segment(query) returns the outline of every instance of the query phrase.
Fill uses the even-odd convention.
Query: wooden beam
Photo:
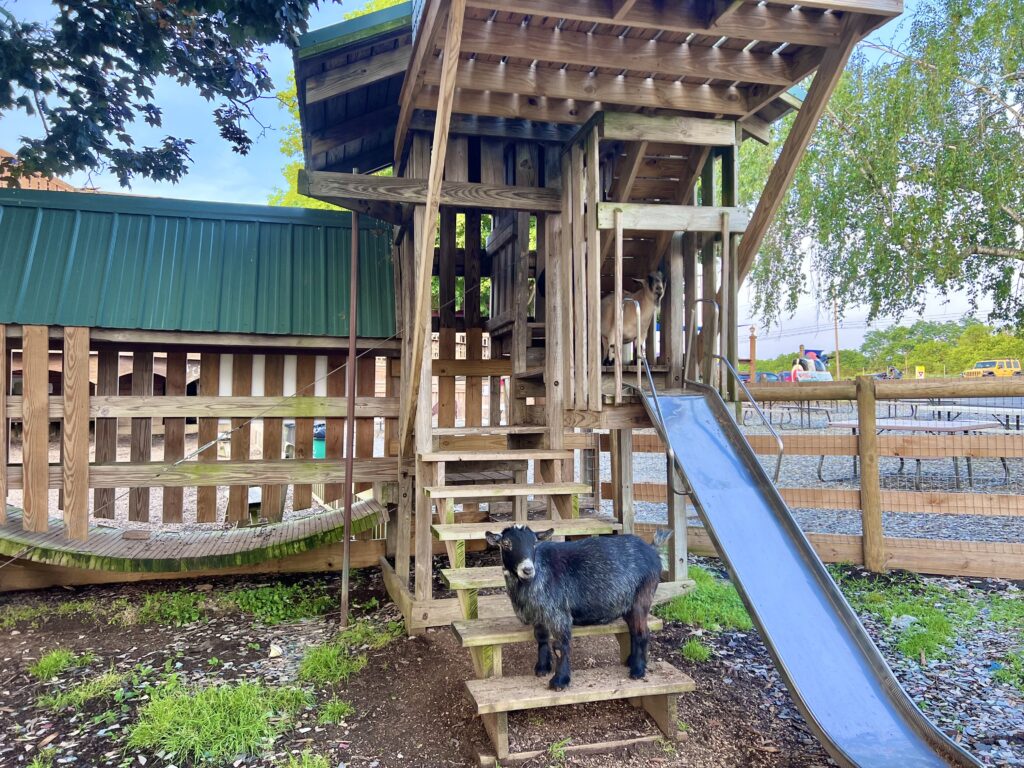
[[[736,136],[735,121],[725,120],[670,116],[653,116],[611,111],[603,113],[602,126],[602,138],[613,140],[663,142],[685,144],[691,146],[734,146]]]
[[[520,140],[545,143],[562,144],[570,140],[575,133],[574,129],[562,125],[546,123],[539,123],[523,119],[453,114],[449,130],[450,135],[454,134]],[[411,128],[415,130],[431,131],[434,123],[434,115],[432,111],[417,110],[411,122]]]
[[[319,199],[353,198],[363,200],[376,200],[402,204],[423,205],[428,200],[428,184],[426,180],[319,171],[299,171],[298,188],[302,194]],[[488,210],[518,210],[534,212],[558,212],[561,204],[559,191],[533,187],[517,187],[457,181],[445,181],[440,184],[439,205]]]
[[[583,124],[601,107],[599,103],[579,104],[570,100],[560,99],[542,99],[514,94],[496,93],[460,89],[455,95],[452,111],[460,114],[504,118],[517,118],[548,123]],[[424,86],[415,98],[415,107],[421,109],[434,110],[437,104],[438,88],[431,86]]]
[[[611,4],[605,0],[575,0],[571,3],[558,0],[471,0],[470,7],[503,13],[512,13],[569,20],[672,32],[707,34],[707,17],[702,9],[703,3],[667,4],[659,0],[638,0],[622,20],[613,18]],[[825,47],[838,44],[842,19],[838,15],[822,14],[816,10],[793,10],[789,7],[749,4],[738,9],[715,28],[715,34],[740,39]]]
[[[47,412],[48,374],[48,330],[47,326],[27,325],[22,328],[23,336],[22,367],[23,371],[24,411],[22,418],[22,467],[25,477],[23,500],[24,514],[22,521],[23,529],[34,532],[44,532],[48,531],[49,503],[46,478],[48,459],[49,417]],[[16,418],[8,407],[8,418]],[[10,482],[8,490],[18,487]]]
[[[625,157],[620,160],[617,166],[618,175],[615,179],[609,194],[609,200],[613,202],[624,202],[629,199],[638,174],[643,164],[648,145],[648,141],[632,141],[627,144]],[[601,258],[602,266],[609,257],[614,238],[606,234],[602,236],[602,253]]]
[[[711,0],[706,4],[709,14],[707,26],[709,30],[713,30],[718,24],[726,20],[744,5],[744,0]]]
[[[739,277],[741,282],[749,271],[759,248],[781,204],[793,178],[798,164],[803,155],[831,94],[838,82],[855,44],[859,38],[861,20],[855,19],[845,25],[841,42],[826,51],[806,98],[792,126],[779,156],[771,170],[768,180],[739,247],[738,257]]]
[[[305,104],[308,105],[348,93],[370,85],[382,79],[405,73],[409,66],[412,55],[410,46],[403,46],[358,61],[352,64],[327,71],[321,74],[311,76],[305,80]]]
[[[800,7],[834,11],[866,14],[890,17],[902,14],[903,10],[903,0],[809,0],[800,3]],[[791,0],[765,0],[769,5],[792,6]]]
[[[310,152],[315,155],[336,149],[343,145],[360,139],[367,133],[384,131],[395,124],[399,116],[400,111],[399,106],[395,104],[337,123],[332,123],[330,127],[322,130],[309,132],[310,140]]]
[[[593,34],[565,29],[559,30],[471,19],[467,19],[462,40],[462,51],[503,57],[513,51],[528,51],[529,57],[543,61],[590,67],[598,64],[609,69],[622,69],[640,72],[790,86],[796,81],[791,72],[791,58],[785,55],[706,47],[691,46],[648,39],[610,34]]]
[[[417,98],[422,86],[423,69],[427,59],[433,55],[436,40],[446,16],[443,12],[444,0],[425,0],[414,44],[414,49],[410,58],[399,99],[400,112],[396,128],[393,156],[397,176],[401,172],[406,141]]]
[[[437,107],[422,231],[416,232],[416,248],[417,252],[415,298],[412,317],[413,331],[409,371],[420,372],[424,365],[424,345],[429,319],[431,277],[437,219],[440,209],[442,180],[459,60],[458,49],[466,8],[466,0],[451,0],[448,17],[445,45],[442,55],[443,68],[439,86],[440,93]],[[411,451],[413,420],[416,409],[410,408],[405,412],[400,428],[400,443]],[[410,380],[407,395],[414,402],[419,394],[420,378],[414,375]],[[403,113],[406,106],[403,102]]]
[[[615,225],[614,220],[614,211],[621,208],[623,215],[623,228],[627,230],[640,230],[666,232],[687,231],[718,232],[721,228],[721,214],[729,213],[729,232],[742,233],[747,223],[747,212],[740,208],[715,206],[710,207],[688,206],[665,204],[623,203],[598,203],[598,228],[603,229],[613,229]]]
[[[517,94],[534,98],[554,98],[578,101],[729,115],[744,115],[748,110],[745,92],[739,88],[690,84],[628,75],[623,77],[572,70],[562,70],[476,59],[460,62],[456,83],[458,88],[497,93]],[[441,77],[441,64],[435,61],[428,64],[424,78],[424,85],[439,85]]]

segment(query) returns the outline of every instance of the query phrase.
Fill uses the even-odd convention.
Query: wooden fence
[[[340,499],[345,478],[342,445],[347,408],[344,393],[344,355],[331,350],[326,339],[319,350],[299,346],[303,339],[281,339],[277,347],[267,347],[268,337],[226,339],[222,347],[208,334],[118,334],[117,341],[87,328],[0,327],[0,485],[0,524],[6,522],[6,505],[11,493],[20,491],[24,529],[44,533],[61,510],[68,537],[86,540],[92,518],[114,518],[115,504],[126,502],[129,522],[183,523],[183,488],[196,487],[195,523],[248,525],[250,485],[261,487],[261,516],[280,521],[289,485],[294,510],[312,506],[312,484],[323,484],[324,501]],[[384,396],[376,395],[376,354],[394,355],[392,348],[374,349],[374,340],[362,340],[357,374],[355,483],[360,490],[372,483],[397,480],[397,457],[374,454],[374,419],[384,419],[386,437],[393,437],[398,415],[397,366],[389,356],[385,368]],[[118,363],[126,351],[132,354],[131,395],[118,395]],[[314,419],[326,421],[325,458],[313,461]],[[153,395],[153,357],[166,358],[165,394]],[[12,395],[9,362],[15,349],[21,350],[21,395]],[[59,392],[50,392],[51,349],[60,351],[62,362]],[[118,457],[117,420],[131,420],[130,446]],[[199,358],[198,394],[187,396],[186,369]],[[186,454],[186,422],[197,421],[199,433]],[[160,510],[150,510],[150,488],[163,488]],[[60,436],[58,460],[53,461],[50,441],[54,423]],[[284,421],[294,420],[294,438],[286,447]],[[14,431],[20,434],[20,462],[11,453]],[[153,421],[163,421],[163,440],[153,441]],[[217,487],[229,487],[227,505],[218,502]],[[219,444],[230,458],[219,458]],[[60,491],[54,503],[50,490]]]
[[[958,408],[947,399],[1024,397],[1024,380],[889,382],[863,377],[852,383],[751,386],[752,394],[760,403],[815,403],[823,409],[846,400],[855,404],[847,418],[857,420],[857,433],[817,428],[811,433],[781,432],[785,447],[783,463],[797,457],[849,457],[850,467],[857,461],[856,487],[838,487],[825,481],[814,487],[779,487],[780,493],[791,508],[860,511],[862,520],[862,535],[810,533],[806,535],[825,562],[860,562],[875,571],[896,568],[939,574],[1024,578],[1024,542],[894,537],[883,534],[882,513],[1024,518],[1024,494],[1004,492],[983,493],[968,487],[965,478],[962,490],[883,489],[879,467],[880,458],[904,459],[909,462],[942,458],[1001,460],[1007,483],[1023,475],[1020,464],[1024,457],[1024,431],[1017,430],[1015,421],[1008,422],[1009,428],[974,434],[887,434],[878,414],[884,414],[887,403],[914,401],[928,413],[941,410],[955,415]],[[633,483],[634,501],[666,502],[665,483]],[[664,453],[665,447],[657,434],[638,434],[633,437],[633,453]],[[714,554],[713,546],[704,529],[689,528],[689,550],[699,554]],[[765,434],[750,434],[747,438],[758,455],[775,456],[775,439]],[[611,483],[602,483],[602,497],[611,496]],[[609,436],[604,435],[600,450],[609,450]],[[967,416],[976,418],[967,405]]]

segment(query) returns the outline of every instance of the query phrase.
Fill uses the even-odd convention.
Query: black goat
[[[639,538],[631,535],[596,537],[561,543],[546,542],[554,533],[553,529],[536,534],[527,527],[516,525],[505,529],[499,534],[486,532],[487,541],[500,549],[506,586],[516,615],[525,623],[533,624],[539,652],[534,674],[541,676],[552,671],[552,654],[559,665],[548,686],[561,691],[570,684],[570,648],[573,624],[588,625],[605,624],[622,617],[630,631],[631,649],[626,663],[632,679],[642,679],[646,673],[648,638],[647,617],[660,579],[661,559],[656,549]]]

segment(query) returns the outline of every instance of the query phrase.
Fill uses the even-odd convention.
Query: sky
[[[261,135],[254,135],[254,144],[248,156],[237,155],[219,136],[212,118],[213,106],[195,92],[165,78],[156,85],[156,101],[164,110],[164,126],[155,130],[139,124],[132,132],[138,143],[153,142],[167,135],[194,138],[192,171],[178,184],[135,179],[130,192],[143,195],[226,202],[263,204],[282,181],[280,169],[284,162],[279,150],[280,128],[288,121],[288,114],[271,99],[257,106],[258,118],[269,128]],[[759,326],[758,357],[766,358],[793,351],[802,343],[809,348],[834,349],[832,307],[819,305],[814,296],[804,296],[792,317],[785,317],[774,328],[762,328],[750,315],[751,299],[748,288],[740,294],[740,321],[743,326]],[[23,135],[38,135],[41,129],[37,119],[14,113],[0,117],[0,147],[15,151]],[[840,348],[858,348],[866,330],[866,309],[847,306],[839,331]],[[363,6],[359,0],[346,0],[342,3],[324,2],[312,11],[309,28],[316,29],[341,21],[344,14]],[[18,17],[42,21],[53,17],[56,6],[45,0],[0,0],[0,4]],[[923,319],[958,319],[970,310],[966,297],[953,297],[948,300],[929,296],[929,310]],[[283,88],[292,69],[291,51],[281,45],[268,47],[268,67],[276,86]],[[919,0],[905,0],[907,15],[876,32],[871,38],[897,44],[905,36],[908,16]],[[66,179],[77,186],[92,185],[106,191],[119,191],[117,180],[108,174],[81,174]],[[745,339],[748,331],[743,327],[739,338]],[[875,327],[885,327],[893,323],[882,321]]]

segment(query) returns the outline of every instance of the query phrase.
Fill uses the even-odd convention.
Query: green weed
[[[712,653],[711,649],[695,638],[690,638],[680,649],[682,656],[689,661],[697,663],[703,663],[708,661],[711,657]]]
[[[690,576],[696,583],[696,588],[691,592],[656,608],[654,612],[661,618],[715,630],[729,629],[748,630],[753,626],[750,618],[735,588],[731,583],[719,579],[700,567],[690,567],[689,572]]]
[[[138,608],[137,622],[141,624],[155,624],[163,626],[184,626],[199,621],[204,615],[202,593],[182,590],[149,593],[145,595],[142,605]]]
[[[335,697],[319,707],[319,724],[336,724],[346,719],[355,713],[355,708],[348,702]]]
[[[571,738],[566,738],[548,745],[547,754],[552,765],[563,765],[567,755],[566,749],[571,743]]]
[[[331,768],[331,764],[326,757],[315,754],[308,750],[304,750],[299,756],[290,755],[286,762],[280,764],[282,768]]]
[[[223,600],[264,623],[272,625],[307,618],[312,618],[326,614],[336,606],[336,599],[328,594],[325,587],[317,586],[275,584],[247,589],[238,589],[226,594]]]
[[[993,678],[999,681],[1011,685],[1024,693],[1024,648],[1010,653],[1006,658],[1000,660],[1001,668],[993,672]]]
[[[5,607],[0,614],[0,629],[13,629],[19,624],[28,624],[32,626],[38,626],[38,619],[46,615],[49,611],[46,607],[33,605],[15,605]]]
[[[95,660],[94,654],[88,652],[81,657],[66,649],[56,649],[46,653],[29,668],[29,673],[37,679],[42,681],[49,680],[70,668],[85,666]]]
[[[403,634],[403,624],[399,621],[392,621],[382,626],[365,619],[356,622],[339,634],[329,642],[309,649],[300,663],[299,672],[299,680],[321,684],[335,683],[348,680],[351,676],[364,668],[368,660],[366,654],[360,651],[364,649],[376,650],[384,647]]]
[[[998,595],[994,595],[989,598],[988,609],[990,618],[1000,629],[1009,630],[1024,630],[1024,598],[1017,599]]]
[[[66,690],[42,696],[37,700],[37,705],[41,708],[59,711],[70,708],[77,710],[90,702],[111,697],[120,689],[124,681],[124,675],[111,669],[98,676],[77,684]]]
[[[36,754],[26,768],[52,768],[57,752],[55,748],[47,748]]]
[[[198,763],[221,764],[240,755],[257,754],[278,735],[288,728],[299,711],[312,704],[312,695],[298,688],[270,688],[260,683],[245,682],[233,685],[221,685],[187,690],[174,678],[153,692],[151,699],[140,709],[137,724],[130,729],[127,743],[130,747],[165,751]]]

